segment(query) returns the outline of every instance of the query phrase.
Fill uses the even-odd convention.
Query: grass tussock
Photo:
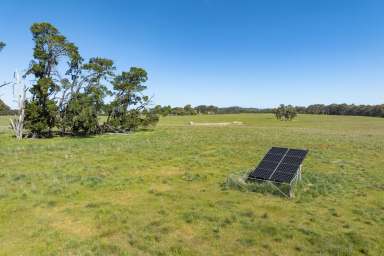
[[[234,189],[245,192],[255,192],[263,194],[270,194],[285,197],[289,196],[289,192],[290,188],[289,185],[283,184],[272,183],[267,181],[257,180],[249,180],[248,177],[250,171],[244,171],[238,173],[230,174],[222,185],[222,189]]]

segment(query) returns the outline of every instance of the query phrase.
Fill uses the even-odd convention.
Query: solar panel
[[[277,167],[279,163],[278,162],[274,162],[268,161],[262,160],[264,161],[261,161],[258,167],[259,168],[265,169],[268,170],[273,170],[277,168],[275,167]]]
[[[277,168],[276,171],[288,173],[294,173],[298,170],[300,166],[299,165],[283,164],[284,163],[280,164]]]
[[[257,179],[268,180],[271,175],[271,170],[268,170],[260,168],[257,168],[248,176],[252,179]]]
[[[282,163],[287,164],[296,165],[300,165],[302,163],[303,159],[297,157],[291,156],[286,155],[283,160]]]
[[[256,168],[249,174],[248,179],[256,179],[269,180],[282,183],[290,183],[296,176],[301,164],[306,156],[309,150],[296,149],[292,149],[277,147],[272,147],[265,156]]]
[[[280,162],[283,157],[283,155],[279,155],[267,154],[263,159],[263,161],[269,161],[276,162]]]
[[[286,153],[288,149],[287,148],[273,147],[268,151],[267,155],[268,154],[283,155]]]

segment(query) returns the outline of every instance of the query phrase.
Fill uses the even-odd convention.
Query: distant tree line
[[[211,105],[201,105],[193,107],[189,104],[183,107],[171,107],[170,105],[164,106],[159,105],[155,106],[152,110],[157,114],[162,116],[173,115],[180,116],[187,115],[210,114],[226,114],[249,113],[272,113],[274,109],[268,109],[248,108],[244,108],[235,106],[231,107],[219,107]]]
[[[331,105],[318,104],[310,105],[306,107],[300,106],[284,105],[281,109],[281,105],[277,108],[245,108],[236,106],[230,107],[219,107],[211,105],[201,105],[193,107],[189,104],[183,107],[171,107],[170,105],[166,106],[157,105],[152,110],[156,113],[163,116],[172,115],[186,115],[209,114],[226,114],[249,113],[273,113],[279,117],[276,118],[281,119],[285,116],[289,119],[296,114],[313,114],[336,115],[372,116],[375,117],[384,117],[384,104],[378,105],[365,105],[343,104],[329,104]]]
[[[229,114],[246,113],[272,113],[274,109],[270,108],[247,108],[235,106],[231,106],[233,107],[227,107],[219,108],[218,110],[218,114]]]
[[[147,73],[143,68],[132,67],[127,71],[117,73],[113,61],[107,58],[95,57],[91,58],[87,61],[84,60],[75,44],[69,41],[51,23],[33,23],[30,30],[32,34],[34,43],[33,58],[24,77],[31,77],[34,81],[29,90],[29,96],[25,101],[25,117],[23,126],[27,129],[32,137],[42,137],[51,136],[53,131],[65,134],[86,135],[107,132],[127,132],[156,124],[159,119],[157,115],[148,108],[151,99],[143,94],[147,87],[143,84],[149,79]],[[107,115],[106,120],[101,123],[99,115]],[[107,96],[113,99],[109,103],[104,102]],[[5,112],[9,112],[9,108],[3,106]],[[5,45],[0,44],[0,49]]]
[[[297,106],[295,107],[298,113],[312,114],[335,115],[346,115],[361,116],[384,117],[384,104],[378,105],[365,105],[343,104],[332,104],[328,105],[320,104],[314,104],[307,107],[301,107]]]

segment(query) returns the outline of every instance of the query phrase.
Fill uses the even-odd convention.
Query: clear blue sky
[[[375,104],[384,103],[384,1],[362,0],[231,0],[199,0],[85,1],[14,1],[1,1],[0,38],[8,44],[0,54],[0,81],[9,80],[14,70],[26,68],[32,57],[33,44],[29,28],[33,22],[47,21],[55,25],[67,38],[78,46],[84,58],[99,56],[113,59],[119,70],[126,70],[131,66],[142,66],[149,72],[148,93],[153,96],[156,104],[170,104],[174,106],[209,104],[221,106],[232,106],[272,107],[281,103],[298,105],[338,103]],[[10,104],[11,89],[0,89],[0,97]]]

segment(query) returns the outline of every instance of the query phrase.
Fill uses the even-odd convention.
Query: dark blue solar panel
[[[298,165],[298,166],[302,163],[303,159],[297,157],[291,156],[285,156],[282,162],[282,163],[294,165]]]
[[[294,179],[299,169],[301,164],[308,152],[308,150],[295,149],[291,149],[278,147],[272,147],[265,156],[256,169],[249,174],[249,179],[258,179],[269,180],[278,182],[289,183]]]
[[[288,151],[288,148],[273,147],[268,151],[267,155],[268,154],[283,155]]]
[[[284,164],[280,164],[276,170],[276,171],[280,172],[291,173],[295,173],[299,168],[299,166],[297,165]]]
[[[249,178],[257,179],[261,179],[268,180],[271,175],[273,171],[269,170],[262,169],[260,168],[256,168],[249,176]]]
[[[280,162],[283,157],[283,155],[279,155],[267,154],[263,159],[262,161],[267,161],[278,162],[276,163]]]
[[[274,171],[278,165],[278,162],[262,161],[258,166],[258,168]]]

